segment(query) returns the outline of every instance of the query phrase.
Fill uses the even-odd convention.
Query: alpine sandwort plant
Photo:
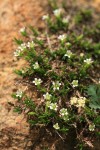
[[[98,64],[98,59],[97,54],[99,50],[100,46],[96,47],[97,43],[92,41],[92,43],[89,42],[89,37],[84,33],[76,33],[70,28],[71,24],[70,17],[65,15],[66,10],[63,8],[54,8],[51,15],[48,14],[43,16],[42,19],[46,25],[46,33],[41,33],[37,30],[30,26],[29,28],[21,28],[20,32],[24,38],[22,39],[14,39],[18,45],[18,47],[14,53],[14,57],[26,60],[26,64],[23,69],[17,70],[14,71],[20,76],[21,76],[20,83],[27,87],[26,90],[19,90],[13,94],[13,97],[18,100],[19,108],[15,106],[17,108],[16,111],[24,112],[25,111],[28,117],[28,121],[31,126],[42,125],[46,126],[52,125],[52,130],[55,130],[61,136],[68,134],[68,132],[74,128],[76,132],[78,140],[82,143],[89,145],[86,139],[90,142],[89,136],[93,135],[100,134],[99,130],[100,120],[99,114],[100,112],[100,82],[95,83],[92,77],[93,69],[95,72],[95,64]],[[77,23],[82,22],[82,19],[92,17],[90,11],[83,11],[77,16],[73,16],[77,18]],[[80,24],[74,24],[77,28],[81,26]],[[68,26],[70,27],[68,30]],[[95,61],[95,57],[97,58]]]

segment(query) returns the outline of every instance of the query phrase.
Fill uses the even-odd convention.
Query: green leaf
[[[24,103],[26,106],[27,107],[33,110],[35,109],[35,104],[34,103],[30,98],[26,97],[26,100],[25,98]]]
[[[29,27],[32,32],[33,32],[34,36],[38,36],[39,34],[38,30],[34,28],[34,27],[30,25]]]
[[[20,45],[24,42],[20,39],[14,38],[14,40],[16,43],[16,44]]]
[[[90,85],[87,89],[87,93],[90,98],[89,106],[92,108],[96,109],[100,109],[100,85]]]
[[[33,112],[29,112],[28,115],[35,115],[37,113]]]
[[[94,119],[94,123],[99,125],[100,127],[100,116],[98,116]]]
[[[23,111],[22,110],[20,107],[16,106],[14,109],[14,113],[15,112],[19,114]]]

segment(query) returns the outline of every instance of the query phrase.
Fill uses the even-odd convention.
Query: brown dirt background
[[[13,54],[15,47],[13,40],[14,37],[18,37],[20,28],[29,24],[30,24],[36,27],[43,28],[44,24],[42,23],[41,18],[47,11],[47,0],[0,0],[0,150],[24,150],[24,148],[28,134],[29,134],[29,128],[23,115],[19,115],[13,112],[13,108],[9,106],[8,102],[12,102],[14,101],[11,97],[11,93],[16,90],[15,79],[16,81],[16,76],[13,72],[14,68],[18,68],[24,63],[20,61],[18,64],[15,60],[14,61]],[[89,3],[99,10],[100,6],[100,0],[89,0],[87,3],[87,0],[82,0],[77,2],[79,3],[79,2],[83,4]]]

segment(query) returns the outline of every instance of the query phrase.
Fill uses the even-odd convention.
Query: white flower
[[[71,105],[73,105],[77,107],[85,107],[86,99],[85,97],[79,97],[81,98],[73,97],[72,97],[70,101]]]
[[[26,71],[22,69],[21,71],[23,75],[25,72]]]
[[[28,48],[33,48],[34,46],[34,42],[32,41],[30,42],[28,42],[27,45]]]
[[[62,13],[62,9],[60,8],[53,11],[53,12],[56,17],[59,17]]]
[[[67,18],[63,18],[62,22],[63,20],[63,23],[68,23],[70,19],[70,16],[65,17]]]
[[[21,50],[17,49],[14,53],[15,58],[16,57],[20,56],[21,52]]]
[[[100,78],[98,82],[100,85]]]
[[[66,57],[66,55],[69,59],[72,55],[72,53],[69,49],[64,56]]]
[[[59,89],[61,85],[62,84],[58,81],[54,82],[52,82],[53,86],[53,90],[56,91],[54,90],[59,90]]]
[[[46,102],[46,107],[48,107],[49,109],[51,102],[49,101]]]
[[[68,112],[67,108],[62,108],[60,111],[60,115],[62,119],[66,121],[69,120],[68,113]]]
[[[75,87],[79,86],[78,85],[78,80],[73,80],[72,82],[72,86]]]
[[[72,97],[70,101],[71,105],[76,105],[78,101],[78,98],[76,97]]]
[[[72,43],[69,42],[65,43],[66,48],[67,47],[72,45],[70,44]]]
[[[57,110],[58,106],[57,107],[57,103],[51,103],[47,106],[52,110],[58,111]]]
[[[60,41],[64,41],[66,39],[66,35],[64,33],[63,35],[59,35],[58,38]]]
[[[48,20],[49,19],[49,15],[47,14],[48,15],[43,15],[42,20]]]
[[[22,43],[20,47],[22,50],[26,48],[26,43]]]
[[[84,97],[80,97],[79,99],[78,97],[77,105],[75,106],[80,107],[85,107],[86,98]]]
[[[17,48],[22,51],[25,49],[26,49],[26,43],[23,43]]]
[[[68,115],[68,111],[67,108],[62,108],[60,111],[60,115],[63,116],[67,116]]]
[[[50,100],[52,95],[47,92],[47,93],[43,95],[44,99],[49,100]]]
[[[53,127],[57,130],[61,129],[60,128],[58,124],[59,123],[54,124]]]
[[[15,58],[16,57],[20,56],[21,52],[26,48],[26,43],[22,43],[20,46],[19,45],[17,49],[14,53]]]
[[[94,62],[92,60],[91,58],[88,58],[84,60],[85,63],[89,65]]]
[[[38,63],[39,62],[35,62],[35,64],[33,64],[34,69],[39,69],[40,67]]]
[[[19,32],[21,33],[25,32],[26,28],[24,27],[22,28],[21,28]]]
[[[23,92],[19,90],[16,92],[16,97],[18,98],[22,98],[23,94]]]
[[[90,124],[89,127],[89,131],[94,131],[95,129],[95,124]]]
[[[40,85],[42,82],[42,80],[40,79],[35,78],[33,82],[35,85]]]
[[[64,121],[68,121],[69,119],[68,115],[64,116],[62,116],[62,118]]]
[[[80,57],[83,57],[84,55],[84,53],[80,53]]]

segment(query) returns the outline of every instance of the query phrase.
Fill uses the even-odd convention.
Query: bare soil
[[[28,142],[29,146],[33,143],[27,141],[30,141],[29,130],[29,126],[26,121],[26,118],[22,115],[23,114],[19,115],[18,114],[13,112],[13,107],[9,105],[8,101],[9,102],[13,102],[14,104],[14,100],[11,97],[12,91],[16,91],[17,85],[15,85],[15,81],[17,80],[16,76],[13,72],[14,69],[18,68],[25,63],[21,61],[18,64],[15,59],[14,61],[13,54],[14,50],[16,47],[14,44],[13,39],[14,37],[18,37],[19,35],[19,31],[21,27],[26,26],[30,24],[41,29],[45,26],[44,25],[41,20],[41,18],[47,11],[47,0],[22,0],[24,1],[18,0],[0,0],[0,150],[24,150]],[[61,142],[62,141],[56,140],[56,136],[53,141],[52,139],[52,135],[51,134],[51,138],[46,141],[50,144],[52,150],[56,149],[58,150],[62,150],[61,147]],[[90,0],[88,2],[99,10],[100,6],[100,0]],[[38,141],[41,137],[37,137],[39,138],[37,139],[36,134],[37,136],[38,132],[37,130],[36,132],[32,133]],[[43,148],[38,147],[39,143],[37,143],[36,150],[40,150]],[[44,139],[48,137],[48,135],[47,134],[43,140],[39,142],[41,143],[45,140]],[[86,0],[81,0],[80,3],[86,3]],[[51,143],[49,143],[50,139]],[[72,150],[70,149],[68,148],[68,150]],[[44,132],[45,134],[45,131],[41,131]],[[54,141],[55,140],[55,143],[53,143]]]
[[[23,63],[24,62],[19,62],[19,67],[13,56],[14,49],[16,48],[13,41],[14,37],[17,37],[19,33],[20,28],[29,24],[31,24],[34,26],[41,28],[44,26],[41,22],[41,18],[44,13],[45,13],[44,9],[46,5],[45,1],[37,0],[39,1],[33,0],[26,0],[22,1],[18,0],[15,1],[11,0],[0,0],[0,150],[7,150],[5,149],[14,150],[24,150],[25,145],[26,141],[25,142],[26,137],[29,133],[29,128],[23,115],[19,115],[13,112],[13,107],[12,107],[7,103],[15,101],[11,98],[12,91],[16,91],[15,79],[16,81],[16,76],[13,72],[14,69],[20,67]]]

